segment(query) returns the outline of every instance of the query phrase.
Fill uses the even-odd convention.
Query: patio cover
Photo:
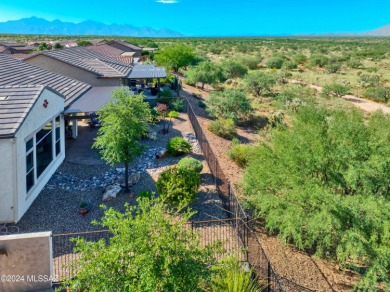
[[[146,65],[135,65],[132,69],[128,76],[128,78],[133,79],[141,79],[160,78],[165,78],[167,75],[165,69],[161,67],[157,67],[153,65],[148,64]]]
[[[93,87],[65,109],[65,113],[90,113],[98,111],[100,107],[107,103],[110,100],[112,91],[116,89],[121,88],[117,86],[115,87]]]

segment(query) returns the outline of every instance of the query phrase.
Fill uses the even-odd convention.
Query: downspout
[[[19,200],[18,183],[18,160],[17,162],[18,156],[16,155],[17,149],[17,140],[18,139],[14,138],[10,141],[12,141],[12,159],[14,167],[13,170],[13,179],[14,177],[13,184],[14,184],[13,191],[13,206],[11,207],[13,216],[13,220],[16,224],[18,220],[18,204]]]

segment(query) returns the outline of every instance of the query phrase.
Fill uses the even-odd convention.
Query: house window
[[[34,138],[32,138],[26,142],[26,186],[27,192],[31,189],[35,182],[34,167]]]
[[[26,141],[26,185],[27,193],[35,184],[38,179],[51,163],[61,152],[61,123],[60,116],[57,116],[56,118],[49,122],[41,129],[33,135],[33,137]]]
[[[57,116],[55,120],[55,152],[57,157],[61,152],[61,141],[60,137],[61,131],[60,116]]]

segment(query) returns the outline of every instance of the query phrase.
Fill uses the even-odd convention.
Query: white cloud
[[[174,4],[180,2],[177,0],[160,0],[156,1],[156,2],[164,4]]]

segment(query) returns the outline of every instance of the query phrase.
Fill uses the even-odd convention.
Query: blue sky
[[[49,20],[59,19],[65,21],[80,22],[86,20],[100,21],[108,24],[115,23],[125,23],[137,26],[147,26],[155,28],[167,28],[175,30],[189,36],[216,36],[301,34],[314,33],[363,32],[390,24],[390,0],[303,0],[299,1],[283,0],[213,0],[135,0],[108,1],[96,0],[92,1],[78,0],[67,0],[63,1],[49,0],[0,0],[0,21],[11,20],[34,16],[45,18]]]

